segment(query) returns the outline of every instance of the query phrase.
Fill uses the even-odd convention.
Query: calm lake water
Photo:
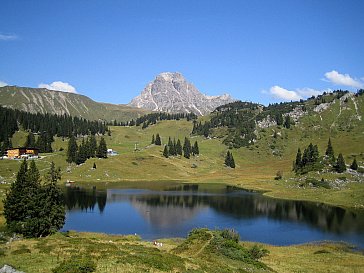
[[[89,187],[82,188],[74,187],[65,188],[65,194],[67,209],[66,222],[63,230],[70,230],[100,232],[114,234],[137,234],[146,240],[170,237],[186,237],[190,230],[197,227],[207,227],[211,229],[232,228],[239,232],[242,240],[262,242],[277,245],[284,245],[326,240],[350,242],[364,249],[364,211],[351,211],[336,207],[316,203],[296,201],[289,201],[269,198],[257,193],[250,192],[228,186],[221,185],[217,186],[183,184],[160,186],[156,189],[139,188],[106,188],[102,189]]]

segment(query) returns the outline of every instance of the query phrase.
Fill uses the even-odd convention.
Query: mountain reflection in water
[[[170,187],[163,190],[131,189],[109,189],[105,190],[74,188],[70,187],[65,189],[65,202],[70,214],[76,211],[97,213],[102,214],[107,210],[109,205],[128,204],[153,228],[176,230],[186,223],[193,222],[195,218],[211,210],[215,219],[208,219],[214,227],[223,226],[226,221],[234,223],[241,221],[257,221],[263,218],[275,222],[284,223],[284,222],[301,224],[324,233],[364,235],[364,211],[350,211],[337,207],[316,203],[275,199],[266,197],[258,193],[254,193],[228,186],[215,190],[202,189],[197,185],[189,185],[185,185]],[[364,241],[357,244],[364,245]]]

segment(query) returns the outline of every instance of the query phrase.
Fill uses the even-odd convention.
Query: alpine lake
[[[243,190],[235,187],[219,184],[203,184],[155,183],[146,183],[81,185],[73,185],[64,189],[67,212],[63,231],[70,230],[96,232],[112,234],[136,234],[145,240],[155,240],[159,238],[186,237],[193,228],[226,229],[233,229],[238,232],[242,241],[252,241],[277,245],[288,245],[319,241],[341,241],[364,249],[364,210],[350,210],[319,203],[276,199],[267,197],[260,193]]]

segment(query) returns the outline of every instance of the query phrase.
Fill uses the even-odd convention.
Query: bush
[[[278,172],[277,170],[276,177],[273,179],[277,180],[281,180],[283,176],[283,172],[279,170]]]
[[[257,260],[269,254],[269,251],[266,249],[257,245],[255,245],[247,251],[249,252],[249,253],[254,260]]]
[[[307,178],[306,180],[306,184],[307,186],[310,182],[311,183],[313,187],[322,187],[326,189],[330,189],[331,187],[329,183],[322,178],[321,180],[318,180],[314,178]]]
[[[221,235],[224,239],[229,240],[231,240],[237,243],[238,243],[240,239],[240,235],[233,229],[224,229],[221,233]]]
[[[94,272],[96,269],[96,265],[94,261],[84,258],[77,258],[70,260],[64,261],[58,266],[51,271],[54,273],[83,273]]]

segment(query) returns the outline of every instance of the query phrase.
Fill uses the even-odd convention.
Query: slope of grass
[[[352,250],[346,245],[322,243],[279,247],[267,245],[260,245],[259,248],[267,249],[269,253],[259,260],[250,260],[244,250],[252,249],[254,243],[242,242],[236,244],[218,239],[216,231],[205,230],[185,240],[181,239],[164,239],[159,241],[163,243],[161,247],[154,246],[152,242],[142,241],[136,236],[123,236],[88,233],[78,233],[74,232],[60,233],[45,238],[33,239],[19,239],[8,243],[1,239],[0,248],[0,267],[7,264],[25,272],[49,272],[64,261],[91,260],[96,264],[96,272],[319,272],[360,272],[364,266],[363,254]]]
[[[192,123],[185,120],[162,121],[145,129],[138,127],[111,127],[112,136],[105,136],[108,146],[120,154],[104,159],[89,159],[86,163],[79,166],[66,164],[67,141],[57,137],[53,147],[57,152],[50,154],[44,154],[37,162],[39,168],[43,174],[48,170],[50,161],[54,161],[63,171],[62,181],[71,180],[81,183],[136,181],[152,182],[159,181],[173,181],[207,183],[215,182],[235,185],[245,188],[265,191],[267,195],[278,198],[318,201],[342,206],[364,208],[364,189],[363,176],[359,175],[324,173],[310,173],[307,177],[319,180],[331,181],[344,177],[346,181],[338,189],[330,189],[306,187],[299,187],[303,178],[295,176],[292,172],[292,163],[299,147],[303,150],[310,142],[317,144],[321,155],[323,156],[330,136],[336,155],[342,152],[349,165],[355,156],[360,166],[364,163],[364,135],[363,131],[364,121],[358,119],[354,101],[358,106],[358,114],[364,106],[363,96],[345,102],[337,100],[327,109],[321,112],[311,112],[300,120],[298,124],[290,129],[283,128],[278,126],[259,130],[256,143],[250,146],[232,150],[236,165],[235,169],[224,167],[224,160],[228,147],[222,144],[223,138],[215,137],[207,139],[201,136],[189,136],[192,129]],[[169,137],[179,139],[183,142],[186,136],[190,137],[192,143],[198,141],[200,149],[200,156],[189,159],[182,157],[174,157],[166,158],[162,156],[163,144],[167,143]],[[0,181],[10,182],[14,180],[20,162],[4,160],[0,162]],[[19,145],[25,141],[26,134],[18,131],[13,138],[13,142]],[[161,134],[162,146],[151,145],[152,135]],[[273,179],[280,170],[283,174],[283,179],[278,181]],[[91,168],[96,163],[96,170]],[[61,147],[66,150],[59,151]]]

